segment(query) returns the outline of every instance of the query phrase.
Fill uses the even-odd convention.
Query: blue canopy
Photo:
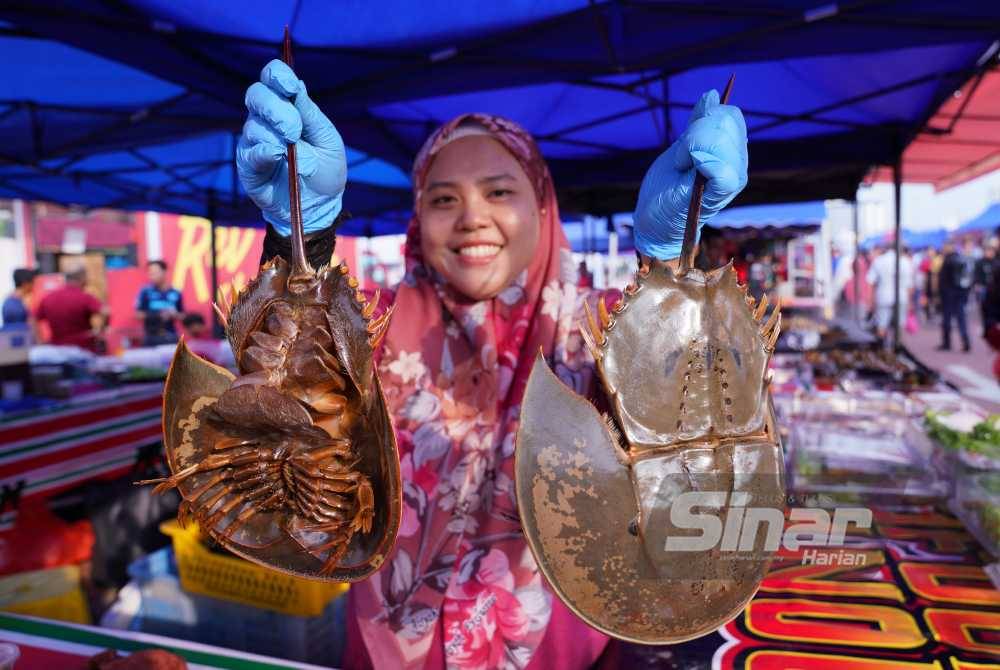
[[[724,232],[739,231],[750,229],[763,232],[784,231],[790,233],[807,233],[819,228],[826,217],[826,207],[823,201],[748,206],[728,208],[717,215],[708,226]]]
[[[995,203],[978,216],[961,225],[955,232],[959,234],[977,231],[992,231],[1000,228],[1000,203]]]
[[[902,245],[915,249],[933,248],[940,249],[948,239],[950,233],[944,229],[936,229],[925,231],[915,231],[903,229],[902,234]],[[891,244],[895,238],[894,232],[890,232],[871,236],[861,243],[861,248],[867,250],[883,244]]]
[[[742,203],[852,196],[869,165],[892,163],[938,105],[968,78],[994,63],[1000,4],[969,0],[815,5],[815,0],[763,0],[753,3],[555,0],[551,2],[455,3],[443,0],[328,3],[318,0],[214,1],[150,0],[55,0],[2,7],[0,133],[0,195],[139,209],[152,208],[213,216],[224,223],[253,223],[259,219],[233,179],[232,144],[244,118],[243,92],[267,60],[277,55],[281,28],[289,23],[295,42],[296,70],[352,148],[347,208],[356,214],[358,228],[370,231],[398,229],[410,201],[406,174],[418,147],[436,125],[462,111],[485,111],[511,116],[535,135],[552,168],[564,209],[601,213],[631,210],[637,186],[649,163],[679,135],[699,94],[737,74],[733,100],[745,110],[751,143],[751,181]]]
[[[624,253],[634,249],[634,244],[631,213],[621,213],[607,218],[584,216],[563,216],[563,227],[572,250],[576,252],[595,253],[608,253],[610,249],[610,234],[614,232],[617,236],[617,251]]]

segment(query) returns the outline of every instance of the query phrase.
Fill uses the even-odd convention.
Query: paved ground
[[[914,334],[904,334],[903,342],[922,362],[941,373],[946,379],[959,387],[962,393],[992,412],[1000,413],[1000,387],[992,372],[993,362],[997,354],[992,350],[981,336],[981,327],[978,315],[978,306],[970,304],[968,309],[970,342],[973,350],[963,354],[956,326],[952,326],[952,351],[944,352],[934,350],[941,342],[940,317],[932,323],[922,324],[921,330]]]

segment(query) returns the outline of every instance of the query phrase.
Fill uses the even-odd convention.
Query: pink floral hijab
[[[497,140],[518,160],[534,186],[540,211],[541,233],[537,251],[528,268],[494,299],[471,303],[458,298],[423,261],[420,248],[420,221],[416,214],[409,224],[406,251],[407,273],[395,296],[395,312],[381,352],[379,370],[396,426],[404,483],[404,512],[395,551],[381,572],[351,588],[351,608],[374,667],[525,668],[545,635],[555,609],[561,608],[544,582],[523,537],[516,506],[513,478],[513,454],[522,398],[533,361],[540,349],[567,384],[585,396],[592,388],[593,368],[576,332],[577,317],[588,294],[577,289],[577,272],[561,225],[551,176],[531,135],[512,122],[492,115],[470,114],[455,118],[429,138],[415,161],[413,177],[417,203],[432,160],[444,145],[473,126]],[[580,624],[600,646],[605,638]]]

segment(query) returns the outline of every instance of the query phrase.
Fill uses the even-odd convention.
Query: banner
[[[199,313],[211,324],[211,306],[217,297],[212,295],[211,224],[207,218],[158,213],[159,241],[159,259],[166,261],[171,285],[182,292],[185,312]],[[265,231],[257,228],[227,227],[216,227],[216,256],[219,290],[228,293],[233,287],[238,291],[257,275]],[[115,305],[129,305],[133,314],[136,296],[146,281],[145,268],[139,273],[122,274],[122,281],[111,287]],[[346,237],[338,237],[333,263],[346,259],[353,273],[358,271],[355,256],[355,239]],[[149,258],[147,249],[142,249],[138,257]],[[149,245],[149,240],[143,240],[144,247]]]
[[[182,292],[185,311],[201,313],[206,320],[210,320],[211,303],[217,298],[212,294],[211,225],[208,219],[189,216],[179,216],[160,213],[159,218],[162,259],[167,263],[172,285]],[[228,294],[233,286],[238,290],[256,275],[265,234],[263,230],[252,228],[218,227],[216,231],[216,257],[219,290]]]

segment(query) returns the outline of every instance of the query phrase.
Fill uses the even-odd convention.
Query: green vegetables
[[[948,425],[948,416],[930,411],[925,414],[925,424],[928,434],[948,449],[959,451],[966,451],[994,459],[1000,459],[1000,415],[992,415],[986,419],[973,425],[971,431],[961,430]]]

